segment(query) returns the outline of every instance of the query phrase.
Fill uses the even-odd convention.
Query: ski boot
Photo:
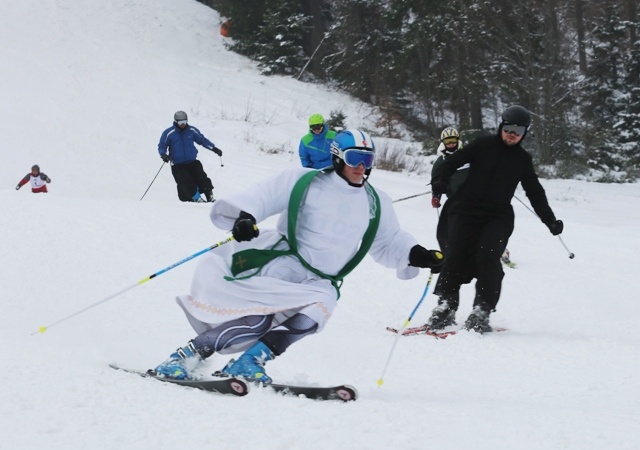
[[[246,351],[236,360],[232,360],[222,369],[222,373],[230,376],[241,377],[249,381],[269,384],[273,381],[264,370],[264,363],[275,358],[273,353],[263,342],[259,341]]]
[[[187,380],[192,379],[190,372],[194,370],[203,360],[191,341],[185,347],[179,348],[175,352],[170,355],[168,359],[159,365],[154,370],[155,374],[162,377],[183,380]]]
[[[212,190],[208,190],[204,192],[206,198],[206,202],[215,202],[215,198],[214,198]]]
[[[450,307],[449,303],[445,300],[441,300],[437,306],[432,310],[432,314],[427,323],[429,329],[434,331],[441,330],[447,327],[452,325],[456,325],[455,316],[456,310]]]
[[[463,327],[465,329],[469,331],[475,331],[481,333],[489,332],[493,331],[492,327],[490,326],[489,321],[490,312],[478,305],[473,307],[475,308],[468,317]]]
[[[200,203],[205,202],[205,199],[202,198],[199,189],[196,189],[196,191],[194,195],[192,197],[190,201]]]

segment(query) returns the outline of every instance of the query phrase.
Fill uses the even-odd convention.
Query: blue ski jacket
[[[328,130],[325,125],[325,129],[320,134],[307,133],[301,140],[299,146],[299,155],[302,166],[311,168],[320,169],[328,167],[332,165],[330,146],[336,135],[336,131]]]
[[[161,156],[166,154],[168,151],[172,164],[185,164],[196,160],[198,151],[194,144],[194,142],[210,150],[216,146],[210,141],[195,127],[188,125],[182,130],[176,124],[165,130],[162,134],[158,146],[158,152]]]

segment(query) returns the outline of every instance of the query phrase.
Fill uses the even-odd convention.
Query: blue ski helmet
[[[344,178],[342,173],[345,165],[354,167],[364,163],[365,169],[365,182],[368,178],[372,169],[375,156],[375,145],[370,135],[363,131],[355,129],[340,131],[334,139],[331,145],[332,163],[337,173]]]

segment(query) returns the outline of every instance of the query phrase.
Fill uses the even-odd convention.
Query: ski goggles
[[[313,124],[315,125],[310,125],[310,129],[316,131],[321,130],[325,127],[324,126],[323,124]]]
[[[444,145],[457,144],[458,140],[459,139],[454,137],[450,137],[442,140],[442,141]]]
[[[186,120],[180,120],[176,122],[178,123],[176,124],[181,125],[185,125],[189,122]]]
[[[519,136],[523,136],[528,128],[525,126],[518,125],[512,124],[503,124],[502,126],[502,130],[507,133],[511,133],[516,135]]]
[[[341,156],[347,166],[356,167],[363,163],[365,169],[371,169],[375,158],[375,153],[369,149],[350,148],[343,151]]]

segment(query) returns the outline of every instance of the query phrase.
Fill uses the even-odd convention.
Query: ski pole
[[[220,161],[221,167],[224,167],[223,160],[222,162],[222,158],[220,155]]]
[[[561,243],[564,247],[565,249],[568,253],[569,258],[572,259],[575,257],[575,254],[569,250],[567,246],[565,244],[560,235],[556,236],[558,237]]]
[[[565,244],[560,235],[557,235],[557,236],[567,252],[570,259],[574,259],[575,255],[573,252],[571,252]],[[539,217],[537,214],[516,196],[514,195],[515,198],[533,214],[537,217]]]
[[[147,189],[144,193],[140,200],[141,201],[144,197],[159,174],[162,169],[166,163],[165,164],[164,160],[160,168]]]
[[[514,194],[514,198],[515,198],[527,209],[534,215],[537,217],[539,217],[536,213],[521,200],[515,195]]]
[[[422,193],[421,193],[398,199],[392,201],[392,203],[395,203],[413,198],[429,194],[432,192],[430,191]]]
[[[178,266],[203,254],[211,250],[230,242],[234,239],[232,235],[228,238],[189,256],[155,273],[146,277],[134,284],[103,299],[67,316],[47,326],[41,326],[38,331],[31,334],[32,335],[39,333],[43,334],[48,329],[52,327],[68,320],[122,294],[156,277],[161,275]]]
[[[381,375],[377,381],[378,386],[382,386],[384,382],[383,379],[390,362],[399,338],[407,328],[409,323],[418,309],[425,298],[428,292],[433,277],[433,273],[431,271],[422,296],[416,305],[408,318],[405,322],[402,327],[398,332],[394,341],[390,352],[383,370]]]

